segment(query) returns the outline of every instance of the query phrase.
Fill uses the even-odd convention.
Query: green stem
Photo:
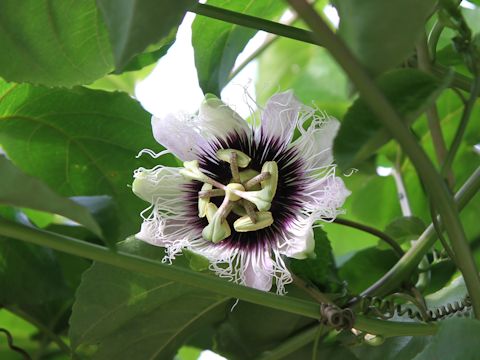
[[[404,280],[408,278],[425,255],[434,244],[436,240],[436,232],[433,224],[430,224],[415,243],[399,261],[380,279],[362,293],[360,297],[371,296],[384,296],[390,293],[399,287]],[[462,210],[475,195],[480,188],[480,166],[469,178],[458,192],[455,197],[458,209]]]
[[[399,257],[403,256],[404,252],[403,250],[395,240],[385,233],[375,228],[360,223],[345,219],[341,218],[337,218],[332,222],[337,224],[342,225],[360,230],[375,236],[379,238],[391,246],[393,250]]]
[[[428,123],[437,159],[439,164],[442,164],[445,158],[446,152],[446,146],[443,134],[440,126],[440,122],[436,104],[434,103],[429,107],[427,108],[426,113]],[[417,51],[418,67],[423,71],[429,74],[432,74],[431,65],[427,42],[425,34],[422,34],[421,38],[418,42],[416,47]]]
[[[258,30],[262,30],[270,33],[300,41],[317,45],[321,45],[322,44],[313,39],[313,33],[310,31],[286,25],[272,21],[217,7],[205,4],[197,3],[190,11],[199,15],[250,28]]]
[[[364,68],[357,60],[345,44],[327,25],[311,6],[304,0],[287,0],[314,32],[315,38],[323,43],[325,47],[333,56],[345,71],[373,112],[391,134],[398,142],[409,157],[434,202],[436,208],[442,219],[444,226],[452,241],[452,245],[457,257],[461,259],[460,270],[464,278],[472,303],[476,317],[480,319],[480,278],[452,197],[442,178],[437,172],[430,160],[409,129]]]
[[[432,28],[432,29],[428,37],[428,47],[430,55],[430,59],[431,58],[434,63],[436,59],[436,51],[438,42],[442,33],[444,29],[444,25],[440,21],[436,21]]]
[[[264,352],[257,360],[276,360],[281,359],[289,355],[295,351],[300,349],[312,342],[318,334],[320,324],[316,324],[297,334],[291,337],[280,345],[273,349],[269,351]],[[322,330],[324,333],[327,329],[325,326]]]
[[[273,43],[280,38],[272,35],[269,37],[249,56],[239,65],[233,69],[231,73],[229,74],[228,81],[230,81],[234,78],[251,62],[259,56]]]
[[[458,127],[451,145],[444,162],[442,168],[442,174],[444,175],[448,173],[451,169],[452,164],[460,146],[468,124],[472,112],[478,97],[480,93],[480,76],[477,75],[472,85],[470,96],[467,102],[465,107]]]
[[[47,247],[81,257],[104,263],[135,272],[155,276],[159,276],[169,280],[200,288],[253,303],[315,319],[319,318],[320,311],[319,304],[292,297],[280,296],[239,285],[217,277],[173,265],[167,265],[153,260],[122,252],[114,252],[102,246],[85,242],[77,239],[22,225],[0,218],[0,235]],[[373,319],[358,315],[356,319],[355,327],[368,333],[396,336],[417,335],[430,335],[436,333],[437,327],[431,324],[411,323],[406,323]]]

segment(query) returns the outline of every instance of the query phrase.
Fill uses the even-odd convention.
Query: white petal
[[[269,138],[279,139],[281,143],[288,145],[292,138],[295,129],[299,121],[300,111],[307,108],[295,98],[292,91],[285,92],[273,95],[268,101],[262,113],[261,128],[261,133]]]
[[[332,149],[334,139],[339,129],[340,125],[339,121],[334,118],[328,118],[326,119],[313,116],[312,122],[310,126],[307,130],[301,129],[302,135],[294,143],[297,147],[299,149],[300,155],[306,163],[307,168],[312,169],[316,169],[330,165],[333,161],[333,156]]]
[[[184,161],[188,161],[196,159],[197,148],[198,149],[205,145],[205,140],[199,133],[196,127],[195,118],[191,117],[192,116],[180,115],[176,116],[172,114],[169,114],[164,117],[160,118],[153,116],[151,121],[154,138],[163,146],[180,159]]]
[[[245,265],[244,276],[244,281],[243,279],[245,285],[256,289],[264,291],[268,291],[271,289],[274,270],[274,265],[269,253],[268,252],[264,252],[259,255],[255,253],[251,254]]]
[[[158,225],[159,224],[154,221],[148,220],[146,220],[142,223],[140,232],[139,232],[134,236],[138,239],[153,245],[158,246],[164,246],[164,242],[157,238],[155,234],[158,230]]]
[[[279,241],[279,252],[282,254],[292,258],[301,259],[307,258],[314,250],[315,245],[313,229],[312,226],[315,219],[311,216],[299,216],[291,222],[288,228],[284,231],[283,236]]]
[[[141,168],[136,170],[134,174],[134,180],[132,186],[132,190],[136,195],[144,200],[160,207],[160,209],[169,212],[177,212],[182,210],[185,205],[181,200],[185,193],[184,186],[187,182],[180,173],[180,168],[159,166],[153,169],[147,169]]]
[[[213,95],[208,94],[200,106],[198,120],[198,125],[205,137],[209,138],[213,137],[218,138],[224,138],[235,131],[240,134],[244,133],[248,133],[251,131],[246,121],[237,113],[219,99]]]
[[[304,190],[304,208],[317,219],[334,219],[340,211],[339,208],[342,207],[346,199],[351,193],[345,186],[343,180],[339,177],[335,176],[334,168],[332,168],[329,174],[323,178],[311,182]]]

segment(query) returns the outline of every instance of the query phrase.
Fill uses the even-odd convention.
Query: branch
[[[371,234],[379,238],[384,241],[391,246],[394,251],[399,257],[403,256],[404,252],[403,250],[395,240],[385,233],[375,228],[349,220],[340,218],[336,218],[333,222],[334,223],[357,229]]]
[[[319,304],[312,302],[292,297],[280,296],[239,285],[217,277],[173,265],[167,265],[153,260],[122,252],[114,252],[105,247],[58,234],[26,226],[0,218],[0,235],[34,244],[51,248],[58,251],[104,263],[138,273],[154,276],[159,276],[169,280],[236,298],[253,303],[319,320],[320,314]],[[377,320],[360,315],[356,315],[355,328],[369,333],[387,336],[398,336],[433,335],[437,330],[437,326],[433,324],[411,323]]]
[[[304,42],[321,46],[321,42],[315,40],[311,31],[306,30],[286,25],[272,21],[249,15],[205,4],[198,3],[189,11],[200,15],[246,27],[258,30],[262,30],[269,33]]]

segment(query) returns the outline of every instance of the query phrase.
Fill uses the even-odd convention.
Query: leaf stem
[[[403,250],[395,240],[385,233],[375,228],[360,223],[345,219],[341,218],[337,218],[332,222],[337,224],[342,225],[360,230],[375,236],[379,238],[391,246],[394,251],[399,257],[403,256],[404,252]]]
[[[361,293],[360,297],[371,296],[384,296],[390,293],[400,286],[400,285],[415,269],[429,249],[433,246],[436,240],[436,234],[434,225],[430,224],[415,243],[395,265],[395,266],[380,279],[367,289]],[[468,179],[455,196],[457,208],[461,211],[475,195],[480,188],[480,166]]]
[[[426,111],[427,120],[431,135],[437,159],[439,164],[443,164],[446,154],[446,146],[444,137],[440,126],[440,122],[437,108],[434,102]],[[417,51],[418,67],[423,71],[429,74],[432,73],[427,41],[425,34],[422,34],[421,38],[418,42],[416,47]]]
[[[480,93],[480,76],[476,75],[471,89],[470,95],[466,104],[458,127],[451,145],[442,166],[442,175],[446,175],[451,169],[452,164],[460,146],[468,124],[472,112],[478,97]]]
[[[374,113],[390,133],[398,142],[411,160],[431,197],[438,212],[441,216],[444,226],[452,241],[452,245],[457,257],[462,259],[460,270],[464,278],[472,303],[476,317],[480,319],[480,278],[452,197],[442,178],[437,172],[430,160],[413,135],[362,65],[358,61],[345,44],[327,25],[314,9],[304,0],[287,0],[314,32],[315,38],[323,43],[325,47],[333,56],[345,71],[358,90],[361,96],[371,108]]]
[[[245,14],[206,4],[197,3],[194,7],[189,10],[189,11],[200,15],[230,23],[254,29],[259,30],[300,41],[321,46],[319,42],[313,38],[313,33],[310,31],[290,26],[276,22]]]
[[[114,252],[105,247],[47,231],[29,227],[0,218],[0,234],[7,237],[28,242],[89,259],[143,274],[160,277],[195,287],[200,288],[253,303],[319,320],[320,314],[319,304],[313,302],[286,296],[280,296],[239,285],[217,277],[173,265],[167,265],[153,260],[122,252]],[[386,336],[431,335],[436,332],[437,326],[433,324],[394,322],[373,319],[357,314],[355,325],[358,329],[374,334],[380,334]]]

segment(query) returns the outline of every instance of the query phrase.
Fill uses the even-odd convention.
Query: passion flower
[[[162,118],[152,117],[152,126],[155,139],[167,149],[159,155],[170,152],[183,161],[183,167],[170,167],[159,165],[151,169],[138,168],[134,173],[133,192],[152,205],[144,213],[144,222],[136,238],[166,249],[165,262],[170,262],[186,248],[208,259],[211,270],[220,276],[244,285],[267,291],[271,289],[274,278],[279,295],[285,293],[285,286],[292,278],[285,261],[285,257],[304,259],[314,252],[313,228],[318,220],[330,221],[335,218],[349,193],[341,179],[336,176],[331,147],[339,125],[338,121],[300,103],[290,91],[272,96],[263,110],[259,124],[249,124],[219,99],[208,94],[195,116],[167,116]]]

